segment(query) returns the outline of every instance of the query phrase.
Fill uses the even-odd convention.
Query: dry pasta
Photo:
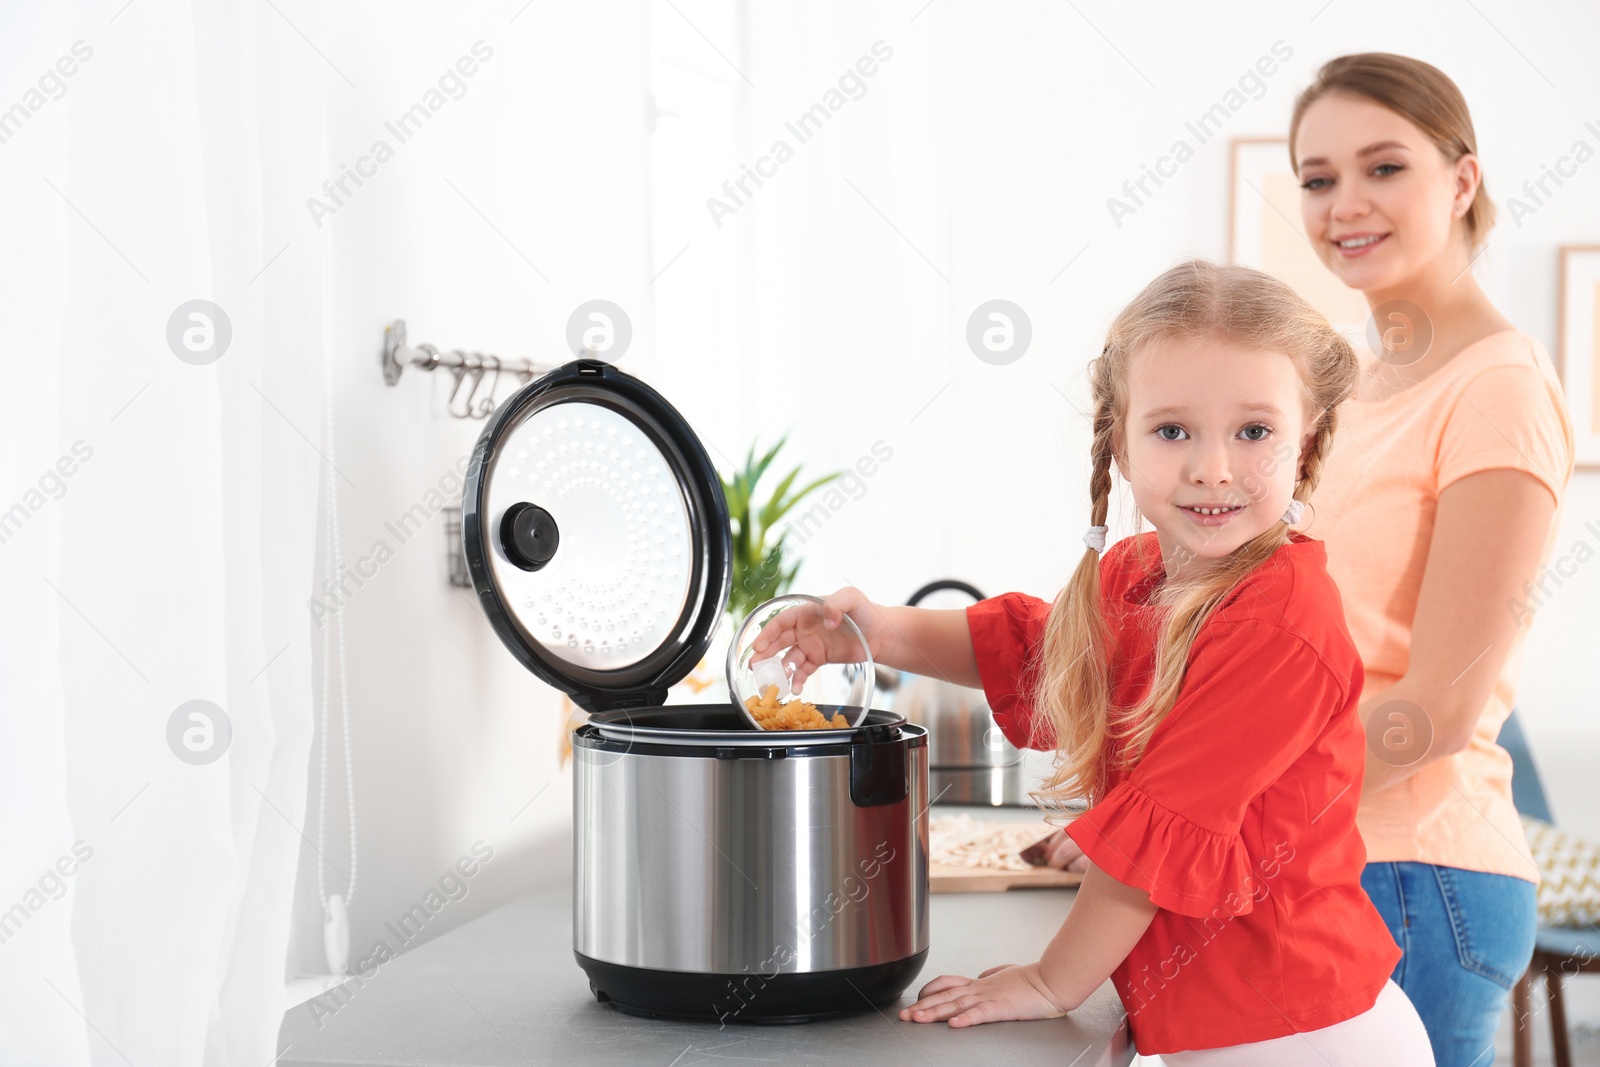
[[[759,696],[746,697],[745,706],[760,727],[766,730],[806,730],[846,728],[850,725],[842,713],[836,713],[830,722],[813,704],[797,699],[785,703],[778,700],[778,686],[768,685]]]

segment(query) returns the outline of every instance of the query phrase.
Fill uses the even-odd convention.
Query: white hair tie
[[[1305,513],[1305,504],[1300,500],[1291,498],[1281,520],[1286,524],[1293,525],[1299,522]]]
[[[1090,526],[1083,538],[1085,545],[1097,553],[1104,552],[1105,542],[1108,527],[1103,525]]]

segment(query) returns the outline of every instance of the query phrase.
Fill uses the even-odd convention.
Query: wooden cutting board
[[[1026,871],[1008,871],[988,868],[935,864],[930,864],[930,891],[934,893],[955,893],[998,892],[1019,888],[1048,888],[1077,887],[1084,877],[1081,872],[1064,871],[1052,868],[1033,868]]]

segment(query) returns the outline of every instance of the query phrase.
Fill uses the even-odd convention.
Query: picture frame
[[[1347,285],[1321,261],[1305,231],[1300,215],[1300,183],[1291,166],[1287,139],[1279,137],[1233,137],[1231,144],[1229,176],[1228,261],[1261,270],[1289,284],[1356,345],[1365,347],[1369,312],[1363,293]]]
[[[1600,245],[1561,245],[1559,252],[1556,368],[1566,399],[1574,433],[1576,470],[1600,470]]]

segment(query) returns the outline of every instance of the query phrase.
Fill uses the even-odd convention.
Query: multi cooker
[[[711,644],[730,595],[731,533],[721,483],[703,445],[679,413],[652,387],[604,362],[579,359],[523,387],[494,414],[472,452],[463,498],[463,546],[478,601],[504,646],[535,676],[569,694],[590,716],[574,733],[574,953],[597,999],[634,1014],[741,1022],[802,1021],[868,1009],[898,998],[921,970],[928,947],[927,731],[892,713],[872,709],[851,728],[786,731],[757,730],[733,704],[665,705],[668,688],[691,672]]]

